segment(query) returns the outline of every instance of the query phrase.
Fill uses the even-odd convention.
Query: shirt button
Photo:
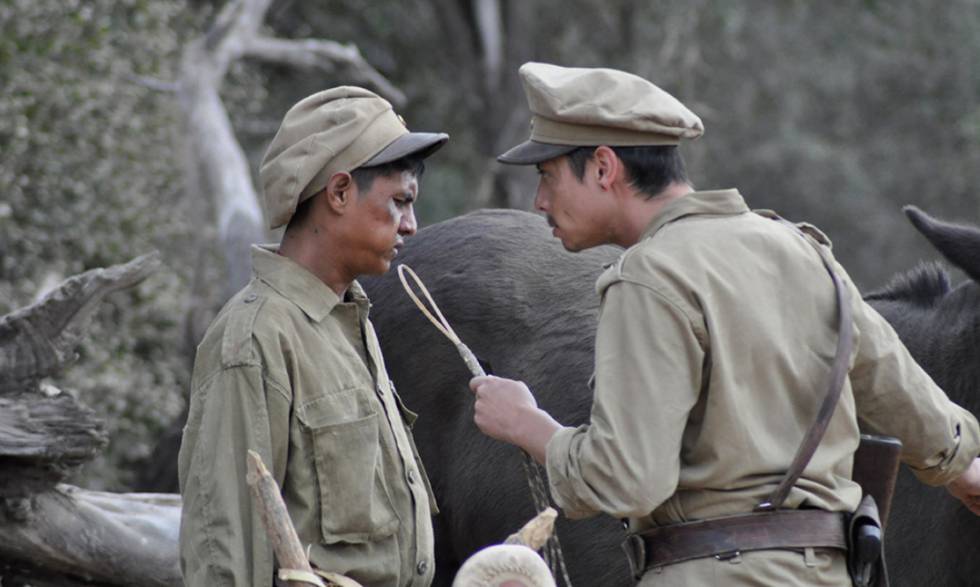
[[[425,575],[428,569],[428,564],[426,560],[420,560],[417,565],[417,571],[418,575]]]
[[[408,481],[410,484],[414,484],[416,480],[415,470],[409,470],[408,475]]]
[[[250,303],[256,300],[258,296],[254,293],[250,293],[246,295],[244,299],[244,303]]]

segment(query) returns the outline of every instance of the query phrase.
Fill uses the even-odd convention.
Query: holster
[[[861,434],[859,446],[854,456],[852,479],[862,487],[863,494],[873,496],[878,509],[882,529],[886,527],[897,477],[902,443],[897,438]]]
[[[621,545],[627,559],[631,575],[635,581],[639,581],[646,569],[646,548],[645,543],[641,536],[634,534],[628,534]]]
[[[847,533],[848,541],[848,568],[854,587],[888,587],[888,578],[884,555],[884,532],[876,503],[874,497],[869,494],[864,496],[857,510],[850,516]]]
[[[898,439],[883,436],[861,435],[859,447],[855,454],[852,478],[861,485],[864,497],[857,511],[851,516],[848,532],[848,566],[855,587],[888,587],[888,578],[885,562],[884,535],[896,482],[902,445]]]

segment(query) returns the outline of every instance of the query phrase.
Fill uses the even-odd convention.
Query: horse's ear
[[[980,282],[980,228],[940,221],[930,216],[915,206],[908,205],[902,209],[912,223],[950,263],[961,269],[975,281]]]

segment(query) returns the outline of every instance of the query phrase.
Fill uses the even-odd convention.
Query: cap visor
[[[520,165],[531,165],[539,163],[565,155],[580,147],[576,145],[561,145],[537,142],[532,140],[529,140],[514,147],[497,157],[498,161],[505,164]]]
[[[410,132],[399,137],[369,160],[361,165],[361,167],[368,167],[381,165],[392,162],[410,155],[417,155],[424,158],[432,154],[448,141],[448,134],[442,133]]]

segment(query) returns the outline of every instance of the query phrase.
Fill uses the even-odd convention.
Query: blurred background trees
[[[761,0],[692,0],[685,2],[631,2],[623,0],[326,0],[321,2],[273,1],[262,32],[282,38],[323,38],[351,44],[407,97],[400,111],[413,129],[447,131],[452,142],[428,165],[418,211],[422,226],[484,206],[529,207],[535,184],[534,170],[499,166],[492,156],[527,136],[529,118],[516,72],[519,64],[533,59],[573,66],[610,66],[635,72],[671,91],[704,119],[706,136],[682,148],[698,188],[738,187],[752,206],[776,209],[789,219],[813,221],[832,237],[837,255],[861,287],[871,289],[917,261],[936,257],[905,221],[899,207],[911,202],[940,217],[977,223],[980,165],[980,4],[972,0],[899,3],[865,0],[765,2]],[[129,489],[158,437],[183,408],[194,345],[226,294],[213,200],[185,176],[186,161],[175,82],[186,43],[203,35],[224,2],[197,0],[0,0],[0,314],[30,303],[63,277],[159,248],[168,267],[137,288],[105,303],[77,365],[58,384],[79,393],[110,422],[111,449],[77,481],[92,488]],[[342,67],[309,72],[271,63],[235,61],[220,90],[253,172],[286,109],[301,98],[326,87],[357,82],[353,72]]]

